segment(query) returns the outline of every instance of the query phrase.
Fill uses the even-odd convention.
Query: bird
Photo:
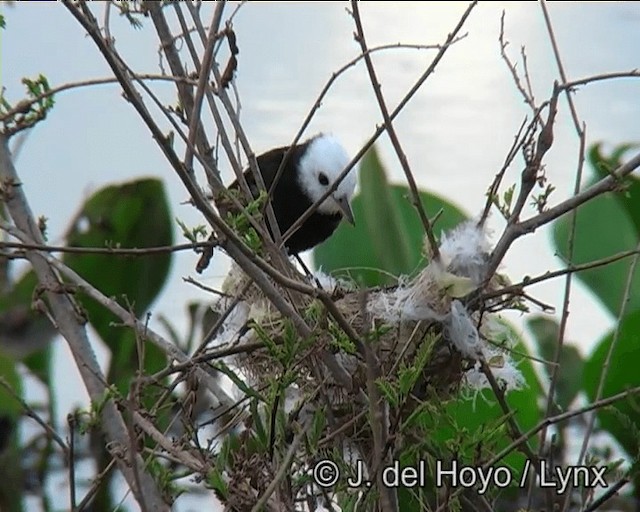
[[[278,170],[286,154],[289,153],[282,172],[272,191],[271,203],[280,234],[283,235],[315,202],[319,200],[334,183],[350,162],[347,152],[334,135],[321,133],[299,144],[274,148],[256,157],[257,163],[267,191],[272,188]],[[343,219],[355,226],[351,202],[356,186],[356,174],[352,168],[338,185],[335,191],[324,200],[307,220],[283,243],[290,256],[296,256],[300,253],[316,246],[331,236]],[[260,190],[250,169],[246,169],[243,174],[253,198],[258,198]],[[200,260],[196,268],[199,273],[209,264],[206,256]],[[235,191],[240,188],[237,179],[228,188]],[[223,202],[223,209],[228,211]]]

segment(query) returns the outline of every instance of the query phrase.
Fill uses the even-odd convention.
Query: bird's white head
[[[298,164],[298,180],[301,187],[313,204],[322,197],[330,186],[334,183],[351,160],[342,146],[334,136],[322,134],[310,140],[305,151]],[[319,205],[317,212],[327,214],[341,213],[350,223],[355,224],[350,204],[356,185],[356,172],[353,168],[340,183],[335,191]]]

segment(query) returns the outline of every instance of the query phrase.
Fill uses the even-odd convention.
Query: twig
[[[34,244],[10,242],[0,242],[0,250],[5,249],[15,249],[21,251],[39,251],[51,253],[91,254],[134,257],[142,257],[146,256],[167,254],[175,252],[205,248],[211,246],[211,242],[200,242],[168,246],[164,246],[141,248],[123,248],[119,247],[113,248],[61,246],[53,246],[45,244]],[[0,229],[4,229],[4,223],[0,222]]]
[[[216,6],[212,22],[209,29],[209,34],[205,46],[202,62],[199,68],[199,79],[193,104],[191,111],[188,135],[188,143],[185,156],[183,160],[187,167],[191,167],[193,160],[193,153],[192,149],[197,135],[197,130],[201,127],[200,114],[202,103],[204,97],[205,89],[208,85],[209,70],[213,64],[213,51],[217,36],[218,28],[220,25],[225,4],[225,2],[219,2]]]
[[[584,512],[594,512],[601,509],[602,505],[615,496],[619,492],[621,488],[628,484],[630,482],[630,478],[627,476],[625,476],[609,487],[605,493],[597,499],[592,502],[588,508],[584,509]]]
[[[528,90],[523,86],[517,71],[516,66],[511,60],[507,54],[506,49],[509,43],[505,38],[504,30],[505,24],[505,17],[506,13],[503,9],[500,20],[500,31],[499,38],[501,57],[506,64],[511,74],[517,89],[523,97],[526,104],[535,112],[536,110],[535,100],[531,92],[531,86],[525,66],[525,77],[528,86]],[[538,120],[542,126],[542,121]],[[523,54],[524,56],[524,50],[522,50]]]
[[[569,266],[555,271],[549,271],[541,275],[533,277],[525,277],[521,282],[504,287],[497,290],[485,292],[482,296],[483,300],[494,298],[507,294],[519,294],[523,288],[529,286],[570,273],[575,273],[607,265],[635,255],[639,254],[638,248],[626,251],[617,254],[587,263],[576,265],[569,264]]]
[[[258,168],[257,161],[237,114],[234,110],[225,88],[216,62],[211,61],[211,70],[218,86],[218,97],[222,103],[229,119],[248,159],[250,170],[260,191],[265,191],[266,189],[262,175]],[[266,243],[266,249],[273,259],[273,263],[278,269],[291,275],[295,272],[290,262],[279,248],[282,247],[280,231],[271,202],[267,202],[265,210],[267,223],[273,236],[274,243],[271,242],[271,236],[267,235],[263,237]],[[211,112],[217,125],[227,155],[230,160],[234,160],[234,155],[223,123],[213,98],[208,93],[207,97]],[[185,4],[191,15],[204,45],[209,45],[208,39],[205,39],[204,30],[199,17],[191,3]],[[246,181],[240,168],[234,168],[239,182]],[[247,197],[251,199],[251,194]]]
[[[395,108],[389,115],[389,119],[393,121],[419,89],[430,75],[431,75],[449,47],[456,38],[459,32],[474,8],[477,4],[477,0],[473,0],[468,6],[451,33],[447,37],[444,43],[434,59],[425,71],[418,79]],[[308,208],[305,212],[283,235],[283,240],[286,241],[292,234],[296,232],[305,221],[309,218],[322,202],[328,198],[337,188],[342,181],[359,160],[363,157],[366,152],[386,129],[386,123],[383,122],[374,132],[370,138],[353,158],[338,177],[335,182],[330,185],[322,196],[312,205]]]
[[[504,391],[494,377],[490,367],[485,360],[481,360],[481,370],[487,379],[498,402],[505,415],[507,424],[509,428],[512,439],[521,439],[522,433],[514,417],[514,413],[511,409],[506,401]],[[527,444],[526,440],[514,447],[519,449],[525,456],[529,460],[535,463],[536,467],[539,467],[538,461],[538,457]]]
[[[308,422],[295,436],[289,447],[281,464],[277,472],[263,494],[253,507],[252,506],[251,512],[258,512],[262,510],[277,487],[287,474],[299,445],[311,426],[311,422]]]
[[[91,400],[98,403],[103,402],[106,391],[105,381],[86,333],[83,319],[79,318],[74,300],[68,294],[52,292],[54,288],[61,285],[60,280],[44,254],[37,251],[28,251],[27,256],[40,283],[44,285],[50,308],[60,332],[67,341],[75,360]],[[138,454],[130,453],[126,459],[117,453],[121,450],[125,450],[129,443],[128,435],[123,419],[112,400],[106,400],[102,410],[102,427],[109,440],[109,452],[118,460],[118,466],[139,503],[145,503],[150,507],[159,511],[169,510],[151,475],[144,470],[142,460]],[[22,189],[11,184],[19,183],[19,179],[10,157],[6,137],[0,133],[0,179],[3,184],[3,193],[7,208],[13,219],[16,227],[28,235],[29,239],[23,241],[40,245],[44,245],[41,233],[33,217]],[[135,472],[139,474],[140,487],[136,485]]]
[[[15,391],[9,384],[4,377],[0,376],[0,386],[6,390],[13,399],[20,403],[20,404],[27,416],[31,418],[39,424],[50,438],[58,444],[62,450],[66,461],[70,461],[70,448],[55,430],[34,411]]]
[[[431,224],[422,204],[416,182],[392,122],[373,64],[366,42],[359,11],[357,0],[352,0],[351,4],[352,8],[352,13],[356,26],[356,32],[355,39],[359,44],[364,57],[371,84],[373,89],[382,115],[386,126],[386,130],[403,169],[411,192],[412,202],[418,213],[426,234],[431,249],[432,259],[436,262],[440,260],[438,245],[435,238]]]
[[[609,345],[605,359],[603,363],[594,400],[597,401],[601,399],[605,384],[610,368],[613,353],[620,339],[623,320],[625,316],[630,298],[635,275],[636,267],[640,258],[640,241],[636,247],[636,253],[629,266],[626,283],[621,302],[620,309],[612,339]],[[595,413],[591,413],[587,421],[587,425],[580,451],[576,465],[580,466],[585,456],[588,445],[595,423]],[[568,506],[568,501],[565,499],[565,511]]]
[[[360,52],[360,54],[333,72],[323,87],[306,116],[301,126],[289,146],[275,175],[273,183],[268,192],[270,198],[272,197],[275,187],[279,181],[284,170],[289,157],[294,147],[298,144],[317,111],[318,111],[323,103],[325,97],[336,80],[349,69],[355,66],[358,62],[364,58],[365,54]],[[411,48],[416,49],[433,49],[442,50],[443,45],[410,45],[399,43],[369,47],[366,53],[371,54],[381,51],[391,49]],[[463,34],[452,39],[449,46],[465,38],[467,34]]]

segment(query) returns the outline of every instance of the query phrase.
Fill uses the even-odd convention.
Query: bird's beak
[[[336,201],[345,219],[351,224],[355,226],[355,222],[353,214],[348,198],[344,195],[343,197],[336,199]]]

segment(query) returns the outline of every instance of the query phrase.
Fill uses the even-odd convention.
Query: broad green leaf
[[[578,209],[575,235],[573,264],[583,264],[599,260],[636,247],[640,238],[640,180],[630,177],[624,181],[625,191],[606,194],[584,204]],[[580,272],[576,274],[598,298],[613,316],[618,316],[630,263],[628,259],[604,266]],[[622,146],[614,152],[612,157],[606,158],[601,155],[597,145],[590,150],[590,163],[600,177],[607,175],[607,170],[613,170],[617,166],[620,157],[629,146]],[[560,255],[566,260],[568,259],[568,244],[571,220],[570,215],[565,215],[554,224],[554,243]],[[640,272],[636,272],[627,311],[640,310]]]
[[[85,247],[140,248],[172,245],[172,220],[162,182],[154,179],[141,179],[119,185],[113,185],[100,190],[88,199],[74,220],[67,236],[68,246]],[[66,254],[63,261],[108,297],[113,297],[125,308],[130,310],[139,318],[146,312],[166,281],[171,261],[171,254],[166,253],[144,256],[128,256],[81,254]],[[125,391],[138,366],[135,335],[129,328],[118,327],[119,320],[99,304],[84,297],[82,302],[90,322],[113,353],[108,380],[115,383],[121,391]],[[145,368],[149,371],[158,370],[166,360],[160,350],[150,343],[143,343],[145,358]]]
[[[356,223],[356,227],[342,223],[333,235],[325,242],[314,249],[313,254],[314,266],[334,275],[349,276],[357,282],[367,286],[378,286],[393,283],[398,276],[413,274],[426,264],[424,256],[424,229],[410,198],[410,190],[404,185],[390,185],[387,181],[385,171],[375,151],[371,150],[364,157],[359,170],[360,194],[354,198],[352,206]],[[433,227],[437,235],[452,228],[467,218],[461,210],[438,196],[422,191],[420,197],[428,217],[433,218],[442,210],[442,214]]]
[[[559,366],[556,378],[556,392],[555,399],[563,411],[568,409],[582,387],[584,361],[578,349],[572,344],[563,343],[559,359]],[[537,343],[538,353],[544,360],[552,362],[554,359],[558,340],[559,326],[555,320],[544,316],[537,316],[526,321],[531,330]],[[549,378],[553,372],[545,364],[544,369]]]
[[[86,247],[139,248],[172,245],[172,221],[162,183],[154,179],[142,179],[120,185],[107,186],[90,197],[74,220],[66,238],[70,247]],[[146,311],[161,289],[167,277],[171,259],[170,253],[145,256],[128,256],[73,254],[65,254],[64,261],[106,295],[115,297],[121,304],[131,308],[136,315],[140,315]]]
[[[619,327],[618,339],[611,356],[601,398],[605,398],[622,392],[631,388],[640,386],[640,372],[638,366],[640,359],[640,311],[635,311],[624,318]],[[598,410],[598,418],[600,427],[612,434],[631,457],[637,457],[640,449],[640,440],[619,416],[625,415],[633,425],[640,426],[640,394],[636,394],[617,402],[613,406],[620,414],[616,414],[606,408]],[[584,389],[591,401],[596,399],[598,385],[604,368],[608,352],[616,331],[612,331],[603,338],[597,345],[593,353],[586,362],[584,369]]]
[[[361,188],[360,193],[363,205],[364,224],[367,229],[370,242],[383,267],[396,276],[412,264],[410,241],[407,232],[403,228],[401,215],[388,185],[385,172],[374,148],[373,148],[365,154],[362,163],[361,178],[365,178],[360,181]]]

